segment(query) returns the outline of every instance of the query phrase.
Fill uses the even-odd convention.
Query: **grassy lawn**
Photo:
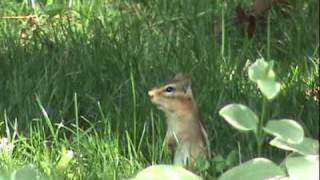
[[[235,12],[237,1],[206,0],[196,1],[166,0],[162,1],[128,0],[120,0],[75,1],[71,9],[49,6],[42,0],[42,5],[33,9],[29,0],[0,0],[0,16],[14,17],[19,15],[38,14],[35,19],[0,18],[0,175],[7,179],[15,170],[22,174],[24,170],[35,169],[50,179],[119,179],[131,177],[139,170],[153,164],[171,164],[171,156],[163,146],[165,131],[165,116],[150,102],[146,91],[155,84],[171,78],[178,72],[186,72],[191,74],[193,79],[193,90],[202,113],[203,121],[208,132],[212,150],[221,161],[212,161],[209,168],[201,174],[207,179],[214,179],[231,167],[221,164],[232,152],[237,160],[235,165],[257,156],[256,143],[252,134],[239,132],[228,125],[218,113],[222,107],[232,102],[245,104],[258,114],[261,114],[262,96],[253,83],[249,82],[247,73],[248,65],[261,57],[274,61],[274,68],[282,87],[279,97],[266,105],[265,119],[276,119],[285,118],[294,119],[303,126],[305,135],[312,138],[319,138],[319,103],[306,95],[305,90],[319,85],[319,1],[313,0],[302,1],[292,0],[286,14],[281,13],[281,7],[272,8],[266,16],[258,20],[254,37],[250,38],[241,31]],[[279,164],[286,154],[268,145],[270,139],[267,135],[261,154]],[[253,1],[242,0],[243,7],[249,6]],[[70,163],[63,164],[63,158],[68,158],[70,154]]]

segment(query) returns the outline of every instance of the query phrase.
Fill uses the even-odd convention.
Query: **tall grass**
[[[248,61],[253,62],[259,55],[275,60],[275,68],[283,85],[282,95],[267,108],[271,110],[264,113],[266,118],[292,117],[304,125],[307,136],[318,137],[319,131],[319,104],[305,98],[304,89],[318,85],[319,45],[319,1],[289,1],[294,8],[285,16],[276,11],[271,11],[268,18],[270,23],[258,25],[256,37],[250,39],[241,33],[237,25],[235,15],[236,2],[176,0],[154,1],[123,1],[76,1],[72,11],[64,11],[61,16],[55,17],[41,16],[33,27],[27,20],[0,19],[0,112],[3,114],[0,119],[0,137],[8,137],[14,145],[12,153],[0,162],[0,169],[10,172],[25,164],[33,164],[43,173],[54,177],[57,162],[64,148],[74,151],[75,157],[62,176],[71,178],[98,179],[129,177],[141,168],[154,163],[170,163],[170,156],[163,146],[165,127],[163,115],[152,106],[146,94],[147,89],[157,83],[170,78],[179,71],[192,73],[194,91],[201,110],[214,153],[225,157],[231,150],[237,150],[243,161],[255,156],[255,142],[248,142],[248,135],[241,134],[227,126],[217,113],[220,108],[230,102],[240,102],[247,104],[260,115],[261,96],[252,84],[247,81],[246,70]],[[17,15],[33,13],[27,2],[0,1],[0,15]],[[267,156],[278,160],[284,155],[274,149],[268,148],[262,150],[262,156]],[[28,39],[21,39],[21,33],[26,30]],[[213,172],[207,171],[214,177]]]

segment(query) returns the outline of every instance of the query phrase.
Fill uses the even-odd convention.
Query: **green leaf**
[[[267,99],[272,99],[278,95],[279,93],[281,88],[281,84],[279,82],[272,80],[267,79],[265,80],[258,80],[257,83],[258,87],[261,91],[263,95],[267,97]]]
[[[258,121],[257,115],[249,108],[246,106],[239,104],[231,104],[222,108],[219,112],[220,115],[230,124],[234,127],[239,130],[246,131],[252,130],[256,130]]]
[[[166,165],[153,165],[141,171],[133,178],[130,180],[151,180],[149,179],[156,180],[167,180],[172,179],[173,176],[175,180],[201,180],[202,178],[183,168],[178,166]]]
[[[228,155],[226,159],[226,164],[228,167],[232,167],[236,165],[239,161],[239,156],[237,151],[236,150],[232,150]]]
[[[10,174],[6,171],[8,170],[4,170],[2,166],[0,169],[0,180],[8,180],[13,178],[10,178]]]
[[[274,139],[270,141],[270,145],[274,146],[281,149],[286,150],[293,151],[299,153],[303,155],[315,155],[319,154],[319,142],[316,140],[310,138],[306,138],[306,136],[301,143],[295,144],[289,143],[278,138],[274,138]]]
[[[289,143],[295,144],[300,143],[303,141],[304,137],[304,133],[303,129],[296,121],[287,119],[283,119],[281,120],[271,120],[269,121],[264,129],[266,132],[275,136],[280,139],[285,141]]]
[[[275,74],[272,68],[273,68],[273,61],[269,62],[267,62],[263,59],[265,58],[261,58],[257,59],[255,63],[254,63],[249,67],[248,72],[249,79],[255,82],[259,80],[275,80]]]
[[[285,176],[285,174],[281,169],[281,168],[268,159],[261,158],[257,158],[246,162],[240,165],[229,170],[217,179],[220,180],[231,180],[246,179],[255,180],[268,179]]]
[[[40,173],[40,171],[36,169],[33,165],[27,165],[22,167],[21,167],[14,172],[13,173],[12,175],[14,180],[36,180],[34,179],[43,180],[47,180],[48,178]]]
[[[216,156],[212,159],[212,161],[213,163],[217,172],[222,173],[227,167],[226,162],[222,155],[220,154]]]
[[[211,166],[210,165],[208,158],[204,155],[200,155],[195,161],[192,165],[192,169],[193,169],[197,172],[203,172],[207,170],[209,170],[207,169]]]
[[[310,156],[292,157],[287,158],[285,163],[287,168],[290,179],[291,180],[318,180],[319,178],[319,156],[317,155],[315,156],[311,155],[313,156],[308,155]]]
[[[256,62],[251,65],[248,70],[248,75],[250,80],[256,83],[263,94],[265,96],[269,99],[273,99],[280,91],[281,86],[279,82],[275,81],[275,74],[273,70],[273,61],[267,62],[262,58],[256,60]]]

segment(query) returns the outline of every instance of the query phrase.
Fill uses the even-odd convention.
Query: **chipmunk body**
[[[168,81],[151,89],[148,93],[153,103],[161,110],[165,112],[167,125],[166,142],[171,150],[175,151],[174,156],[174,164],[183,165],[194,162],[200,155],[209,155],[210,152],[207,134],[200,121],[200,114],[196,103],[193,97],[191,86],[191,77],[178,73],[173,80]]]

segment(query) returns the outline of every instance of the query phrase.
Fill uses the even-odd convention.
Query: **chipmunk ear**
[[[179,73],[178,72],[174,78],[174,80],[182,81],[182,84],[183,90],[187,96],[193,97],[192,96],[192,89],[191,87],[192,83],[191,79],[191,75],[187,74],[184,74],[180,72]]]
[[[184,77],[183,73],[180,72],[176,74],[174,78],[174,80],[180,80],[184,79]]]
[[[192,83],[192,79],[190,74],[186,74],[185,73],[184,78],[186,85],[190,87],[191,88]]]
[[[192,84],[191,75],[187,74],[185,74],[184,77],[184,82],[183,84],[185,92],[188,96],[192,97]]]
[[[174,80],[185,80],[189,83],[191,84],[191,75],[189,74],[184,74],[180,72],[176,74],[174,78]]]
[[[185,84],[184,89],[185,94],[189,97],[193,97],[192,91],[191,84]]]

